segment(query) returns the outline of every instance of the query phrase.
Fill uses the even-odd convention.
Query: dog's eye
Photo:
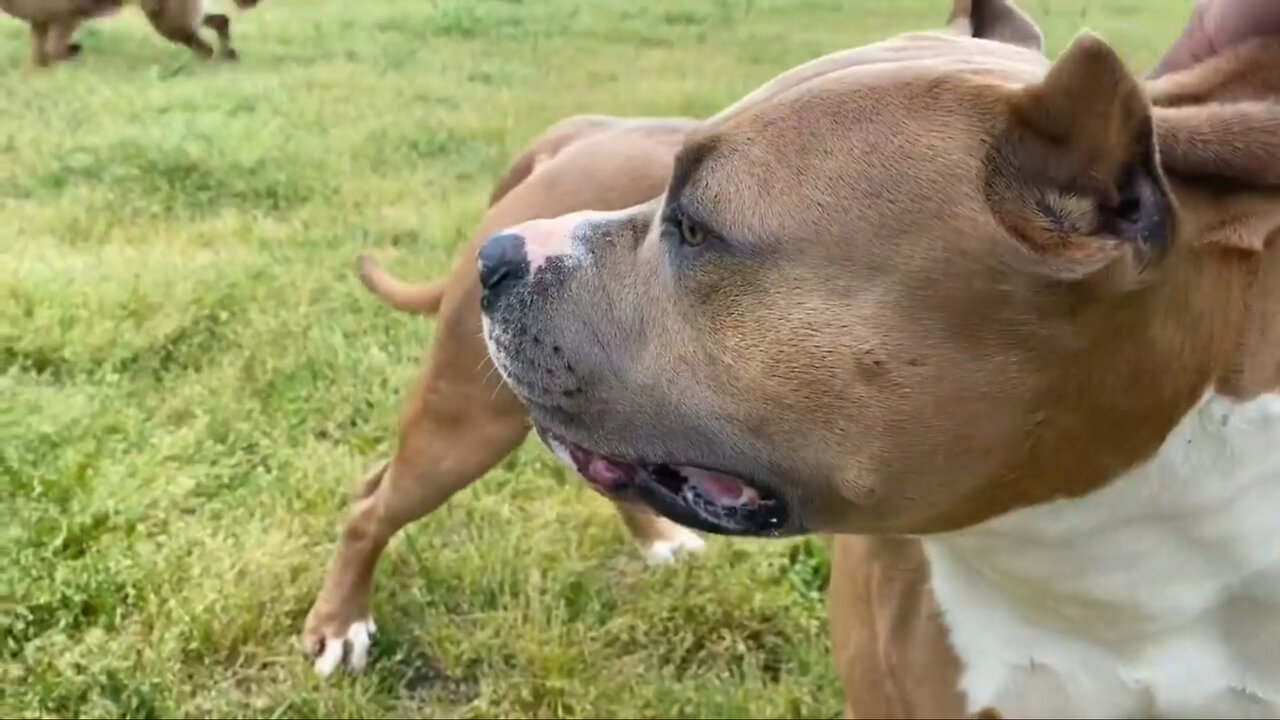
[[[679,228],[681,240],[684,245],[688,247],[698,247],[702,245],[706,242],[707,238],[705,231],[685,217],[681,217],[679,223]]]

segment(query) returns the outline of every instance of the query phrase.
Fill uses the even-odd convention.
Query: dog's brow
[[[714,141],[710,138],[699,138],[692,140],[681,149],[675,158],[671,181],[669,185],[668,196],[668,202],[678,200],[685,189],[695,176],[697,171],[715,147]]]

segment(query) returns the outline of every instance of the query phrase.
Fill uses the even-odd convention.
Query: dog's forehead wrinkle
[[[930,32],[907,32],[883,41],[831,53],[793,68],[777,76],[711,119],[714,123],[775,99],[790,91],[803,88],[846,70],[878,66],[900,66],[912,64],[947,65],[959,69],[967,67],[995,69],[1006,74],[1031,80],[1048,66],[1048,60],[1038,52],[1005,43],[947,33]]]
[[[850,223],[861,222],[860,233],[890,234],[905,224],[925,225],[918,218],[930,216],[920,203],[933,204],[949,200],[935,209],[967,219],[982,211],[979,196],[960,203],[955,194],[976,186],[982,168],[972,160],[981,156],[992,127],[999,124],[1000,103],[991,101],[989,80],[958,80],[923,74],[882,86],[852,87],[835,86],[817,94],[797,92],[746,109],[713,129],[717,136],[716,156],[701,165],[698,180],[688,185],[688,196],[709,200],[717,230],[763,242],[794,242],[807,239],[796,232],[808,225],[810,238],[850,231]],[[915,128],[909,133],[889,132],[885,128]],[[769,198],[769,202],[746,202],[744,198]],[[840,157],[838,164],[828,161],[834,155]]]
[[[687,186],[696,176],[698,169],[715,151],[717,144],[717,134],[709,128],[692,134],[685,142],[677,154],[675,159],[671,178],[666,195],[668,201],[679,201]]]

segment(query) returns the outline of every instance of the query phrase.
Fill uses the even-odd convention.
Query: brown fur
[[[219,43],[218,58],[236,60],[237,54],[231,44],[230,19],[222,13],[204,13],[202,0],[0,0],[0,11],[29,23],[32,48],[32,64],[37,67],[45,67],[72,58],[79,53],[80,47],[74,40],[74,33],[83,22],[113,14],[126,4],[133,3],[139,6],[156,32],[170,41],[187,47],[201,59],[215,57],[215,51],[198,33],[204,26],[215,32]],[[257,5],[260,0],[234,0],[239,8],[246,9]]]
[[[1275,169],[1280,153],[1280,134],[1273,129],[1280,120],[1279,94],[1260,69],[1280,67],[1280,50],[1261,56],[1254,47],[1169,77],[1171,81],[1147,85],[1199,87],[1196,97],[1175,104],[1167,95],[1163,103],[1183,105],[1178,111],[1155,110],[1163,168],[1171,175],[1188,224],[1183,235],[1204,252],[1216,254],[1222,249],[1239,250],[1204,268],[1211,276],[1230,271],[1248,279],[1241,286],[1252,298],[1246,316],[1233,318],[1227,331],[1216,336],[1219,389],[1244,398],[1280,388],[1280,254],[1276,249],[1280,215]],[[831,641],[847,699],[846,717],[960,717],[964,711],[964,699],[957,690],[958,667],[928,585],[928,567],[918,539],[840,535],[834,541],[832,579],[828,590]],[[1239,298],[1219,296],[1209,301],[1211,315],[1200,315],[1205,324],[1228,319],[1211,310],[1246,304]],[[1223,183],[1256,187],[1259,192],[1222,192]],[[1260,79],[1250,88],[1231,79],[1247,76]],[[1218,95],[1211,77],[1228,78]],[[1220,291],[1232,287],[1231,282],[1214,283]],[[1120,431],[1109,424],[1098,432]]]
[[[352,623],[368,617],[374,569],[385,543],[402,527],[436,510],[455,493],[472,484],[520,444],[528,432],[527,412],[493,371],[480,334],[479,292],[474,259],[476,246],[491,233],[513,223],[580,210],[624,208],[656,195],[665,184],[674,152],[694,120],[677,118],[628,119],[595,116],[568,119],[552,127],[515,161],[493,191],[493,201],[449,277],[426,286],[412,286],[398,280],[369,257],[361,258],[361,280],[373,293],[396,309],[427,314],[439,311],[435,339],[421,374],[405,398],[395,456],[372,471],[361,484],[343,529],[325,582],[305,622],[304,644],[317,653],[329,638],[341,638]],[[687,532],[640,506],[620,503],[617,508],[635,541],[644,548]]]
[[[804,531],[837,533],[830,590],[832,643],[852,717],[961,717],[967,713],[919,541],[897,537],[965,528],[1022,507],[1091,493],[1150,456],[1210,385],[1244,398],[1280,390],[1280,134],[1280,106],[1267,73],[1280,66],[1280,53],[1259,44],[1143,88],[1105,42],[1083,35],[1050,67],[1017,49],[914,34],[798,67],[791,87],[765,86],[690,134],[676,161],[668,195],[622,215],[576,224],[575,247],[590,244],[591,256],[569,248],[569,223],[559,227],[560,254],[574,253],[571,268],[519,288],[524,296],[489,313],[491,350],[511,382],[547,393],[522,395],[536,422],[580,444],[616,457],[705,466],[756,479],[785,494]],[[695,244],[680,241],[684,225],[657,224],[676,205],[705,229]],[[539,226],[538,254],[550,254],[546,226]]]
[[[442,280],[425,285],[413,285],[404,282],[387,271],[376,258],[369,255],[360,255],[359,260],[359,279],[366,288],[393,308],[406,312],[428,315],[434,315],[438,310],[448,287],[448,281]]]

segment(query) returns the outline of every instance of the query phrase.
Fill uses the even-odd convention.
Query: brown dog
[[[126,0],[0,0],[0,10],[29,24],[32,49],[32,62],[37,67],[43,67],[72,58],[82,49],[74,40],[75,32],[83,22],[113,14],[126,5]],[[190,48],[195,55],[203,59],[215,57],[215,50],[198,33],[203,26],[216,32],[219,43],[217,56],[227,60],[236,60],[237,54],[231,44],[230,19],[223,13],[205,13],[203,0],[136,0],[152,26],[160,35],[173,42]],[[256,6],[260,0],[235,0],[236,6],[246,9]]]
[[[457,491],[473,483],[519,444],[528,432],[528,414],[494,372],[480,337],[480,288],[473,268],[477,244],[495,229],[525,220],[577,211],[623,208],[652,197],[666,183],[674,153],[684,135],[697,124],[691,119],[626,119],[603,116],[579,116],[555,124],[525,150],[496,184],[490,198],[490,208],[468,248],[448,278],[429,285],[410,285],[391,275],[371,256],[360,257],[360,279],[370,291],[398,310],[424,314],[441,313],[431,357],[404,410],[396,459],[376,469],[365,482],[344,530],[328,576],[305,624],[304,645],[318,656],[316,670],[328,675],[346,658],[349,668],[363,667],[373,624],[368,614],[372,572],[385,543],[399,528],[435,510]],[[619,503],[619,512],[648,561],[667,562],[680,552],[700,550],[704,543],[698,536],[631,503]],[[980,3],[981,18],[971,23],[968,3],[958,3],[949,24],[957,31],[983,37],[999,35],[1039,47],[1041,34],[1016,8],[1002,3]],[[807,74],[824,72],[825,57],[785,76],[778,82],[794,84]],[[469,457],[446,464],[445,452],[465,446]],[[399,463],[397,483],[383,482],[384,473]],[[773,91],[776,82],[760,92]]]
[[[687,135],[664,195],[621,211],[580,213],[518,224],[495,233],[478,251],[485,337],[492,359],[551,449],[598,489],[705,532],[763,537],[834,532],[830,606],[832,641],[851,717],[1280,717],[1280,301],[1280,98],[1273,94],[1280,40],[1265,41],[1145,87],[1101,39],[1083,34],[1052,64],[1033,48],[950,33],[912,33],[810,63],[780,77]],[[951,28],[981,27],[991,7],[975,0]]]
[[[475,274],[475,245],[499,228],[522,221],[588,209],[610,210],[630,206],[660,192],[668,177],[675,151],[695,121],[688,119],[625,119],[586,115],[557,123],[523,152],[497,184],[474,239],[446,281],[427,286],[410,286],[395,279],[370,257],[361,257],[360,278],[372,292],[397,309],[426,314],[440,312],[427,365],[409,394],[401,418],[398,447],[391,461],[376,469],[364,483],[343,530],[328,575],[305,623],[304,643],[317,656],[316,670],[327,676],[346,658],[348,668],[359,669],[364,665],[373,624],[369,614],[373,570],[385,544],[401,527],[437,509],[452,495],[478,479],[524,441],[529,428],[526,412],[493,370],[480,335],[480,289]],[[680,552],[700,549],[704,543],[697,535],[634,504],[620,503],[617,509],[648,561],[667,562]]]

